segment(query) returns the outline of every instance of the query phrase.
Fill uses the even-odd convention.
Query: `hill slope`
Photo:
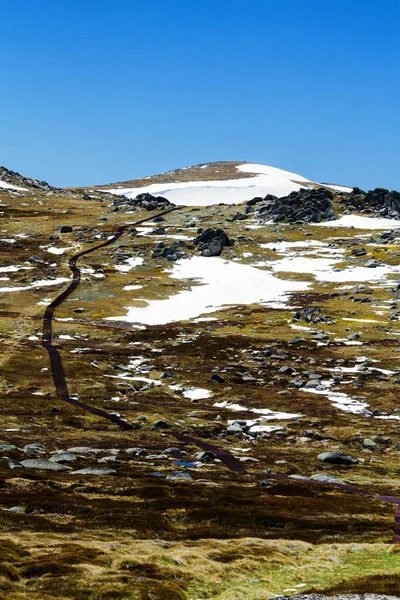
[[[161,196],[178,205],[186,205],[193,206],[219,204],[239,204],[257,196],[263,197],[270,194],[280,197],[303,188],[313,188],[322,186],[299,175],[273,167],[258,164],[234,162],[215,162],[176,170],[156,176],[122,182],[98,187],[117,195],[124,195],[130,198],[134,198],[141,193],[150,193],[156,196]],[[349,192],[352,188],[330,185],[324,185],[330,189]]]

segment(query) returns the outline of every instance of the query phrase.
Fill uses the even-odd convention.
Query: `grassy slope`
[[[250,449],[247,454],[260,462],[246,463],[247,475],[233,475],[217,462],[192,472],[196,483],[183,486],[148,477],[153,470],[166,472],[177,469],[172,460],[121,456],[117,477],[93,479],[42,471],[12,471],[0,465],[0,525],[3,538],[18,545],[3,554],[1,588],[5,599],[102,598],[266,598],[298,584],[342,591],[390,591],[398,582],[398,556],[390,552],[393,507],[369,498],[349,495],[296,481],[258,488],[264,469],[294,474],[310,474],[324,470],[376,492],[399,494],[397,444],[400,432],[394,421],[371,420],[337,411],[324,397],[288,389],[289,378],[278,373],[281,366],[299,359],[328,377],[325,359],[343,359],[351,367],[356,356],[366,353],[384,368],[397,369],[397,322],[388,320],[389,310],[377,318],[376,306],[391,298],[387,288],[374,289],[373,303],[355,303],[357,296],[340,285],[314,283],[308,292],[293,296],[292,306],[317,306],[335,322],[315,327],[331,332],[328,347],[308,341],[293,348],[288,341],[299,333],[290,327],[292,309],[269,309],[259,306],[233,307],[215,313],[216,322],[188,322],[136,330],[102,320],[104,316],[123,314],[127,305],[176,293],[188,284],[168,278],[167,264],[149,259],[155,239],[127,234],[118,244],[86,259],[84,266],[104,269],[104,280],[86,276],[73,299],[58,310],[57,317],[75,319],[56,322],[56,335],[69,334],[81,339],[59,341],[71,392],[79,392],[80,399],[120,413],[133,422],[140,413],[148,417],[134,433],[121,433],[109,424],[62,404],[55,398],[46,355],[39,342],[26,339],[41,330],[42,298],[53,298],[64,285],[3,294],[0,303],[1,420],[0,442],[19,445],[40,441],[49,450],[85,445],[101,448],[145,447],[156,455],[177,443],[167,430],[161,433],[150,428],[156,418],[166,418],[177,428],[205,438],[222,447]],[[46,265],[13,274],[2,285],[28,285],[35,277],[70,276],[65,264],[69,254],[49,255],[39,246],[53,243],[48,236],[59,236],[58,247],[89,247],[93,242],[78,241],[76,227],[90,225],[109,234],[119,223],[146,216],[113,213],[107,201],[85,200],[78,194],[49,196],[39,191],[16,196],[0,190],[0,203],[6,204],[2,236],[31,235],[18,245],[1,244],[1,265],[23,264],[32,253],[49,259]],[[337,244],[346,249],[342,265],[359,264],[349,253],[358,240],[347,230],[330,230],[282,225],[246,231],[246,222],[226,222],[239,208],[215,207],[174,214],[167,223],[170,233],[182,233],[191,218],[200,226],[223,226],[237,241],[234,251],[244,264],[258,258],[274,258],[274,253],[260,249],[260,243],[285,239],[300,240],[311,230],[314,239],[329,235],[348,239]],[[226,400],[247,406],[301,413],[305,415],[286,432],[255,443],[223,435],[227,419],[253,416],[213,407],[214,402]],[[212,389],[214,398],[195,404],[167,387],[140,390],[118,386],[115,380],[104,375],[114,374],[136,354],[150,359],[148,377],[155,378],[168,368],[179,374],[178,383]],[[391,412],[398,407],[396,376],[375,375],[369,378],[355,377],[344,391],[364,396],[372,405]],[[334,446],[366,460],[355,468],[321,467],[315,456]],[[144,265],[125,275],[112,268],[121,252],[145,257]],[[400,246],[391,244],[369,249],[369,254],[396,265]],[[363,450],[362,438],[374,436],[391,439],[372,454]],[[346,346],[332,339],[345,336],[359,330],[366,347]],[[284,362],[252,354],[269,346],[286,355]],[[208,380],[215,367],[226,367],[226,385],[210,384]],[[323,439],[302,443],[302,434],[312,426]],[[255,376],[256,383],[240,383],[239,370]],[[343,320],[350,317],[383,321],[359,324]],[[74,233],[58,234],[61,223],[74,226]],[[6,509],[23,504],[27,514],[14,514]],[[122,287],[139,282],[144,288],[128,293]],[[303,275],[281,274],[282,278],[310,279]],[[1,453],[21,460],[20,452]],[[77,347],[86,347],[85,353],[70,354]],[[77,315],[72,308],[85,307],[85,312]],[[381,577],[392,572],[395,583]],[[192,458],[198,449],[185,447]],[[189,242],[185,251],[195,251]]]

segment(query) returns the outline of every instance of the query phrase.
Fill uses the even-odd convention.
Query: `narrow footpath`
[[[105,418],[123,430],[134,431],[135,426],[118,417],[98,408],[71,398],[69,393],[61,357],[56,347],[52,345],[53,331],[53,319],[55,311],[76,289],[80,285],[81,273],[77,263],[80,258],[116,242],[129,228],[137,226],[149,220],[148,217],[134,223],[119,227],[114,235],[107,240],[91,248],[78,253],[70,258],[68,264],[73,276],[72,280],[68,287],[47,306],[43,317],[42,344],[49,354],[51,370],[57,396],[62,400],[80,409],[91,413],[101,418]],[[376,499],[380,501],[391,503],[395,505],[394,544],[400,543],[400,498],[389,495],[379,495],[357,487],[340,483],[318,482],[312,481],[312,483],[331,488],[335,488],[348,493],[362,494]],[[245,467],[228,451],[220,449],[208,443],[188,435],[173,430],[168,432],[181,442],[196,445],[206,451],[212,452],[232,471],[238,473],[245,473]],[[294,482],[290,476],[282,474],[269,474],[267,478]],[[156,215],[158,217],[166,215],[185,207],[181,206],[166,210]],[[309,479],[299,480],[295,482],[311,483]]]

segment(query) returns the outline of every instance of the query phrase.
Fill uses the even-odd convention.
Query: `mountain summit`
[[[141,193],[149,193],[155,196],[162,196],[177,205],[190,205],[194,206],[220,204],[239,204],[258,196],[263,197],[269,194],[281,197],[305,187],[311,189],[322,186],[335,191],[350,192],[352,188],[334,185],[322,184],[311,181],[300,175],[273,167],[259,164],[235,162],[213,162],[180,169],[149,177],[121,182],[97,187],[115,194],[134,198]]]

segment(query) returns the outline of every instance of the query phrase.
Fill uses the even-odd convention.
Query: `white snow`
[[[0,267],[0,273],[9,272],[17,272],[21,270],[29,270],[35,268],[33,267],[28,267],[11,265],[11,266],[4,267]]]
[[[140,289],[144,286],[140,285],[125,285],[123,289],[127,291],[131,291]]]
[[[278,272],[313,273],[316,277],[321,273],[330,272],[334,266],[335,261],[329,259],[319,258],[308,258],[300,256],[290,256],[290,257],[279,260],[271,264],[273,271]]]
[[[351,192],[353,188],[350,187],[333,184],[323,184],[323,186],[335,191],[349,193]]]
[[[0,292],[14,292],[23,291],[31,289],[34,289],[38,287],[52,286],[69,281],[69,279],[60,277],[53,280],[39,280],[34,282],[28,286],[12,287],[8,287],[0,288]]]
[[[322,390],[317,390],[314,388],[306,388],[304,387],[299,390],[305,392],[323,395],[326,395],[334,407],[345,412],[349,412],[355,414],[365,414],[368,404],[357,399],[349,397],[347,394],[340,392],[333,392],[328,389]],[[324,380],[323,385],[332,385],[332,381],[327,382]]]
[[[221,307],[228,305],[246,304],[284,300],[285,295],[290,292],[307,289],[309,284],[304,282],[286,281],[277,278],[267,271],[215,257],[207,258],[195,256],[175,263],[171,274],[172,278],[198,280],[203,285],[195,285],[189,290],[180,292],[166,299],[149,301],[148,306],[140,308],[136,307],[129,308],[127,315],[107,318],[111,320],[122,320],[134,323],[143,323],[149,325],[162,324],[195,318],[205,313],[213,312]]]
[[[26,188],[23,188],[18,186],[12,185],[1,180],[0,181],[0,188],[7,189],[17,190],[26,191]]]
[[[265,425],[266,422],[273,420],[285,420],[296,419],[302,417],[302,414],[279,412],[268,409],[249,409],[239,404],[231,404],[226,401],[214,403],[214,407],[225,408],[235,411],[244,411],[251,412],[262,415],[261,417],[250,420],[246,420],[246,425],[250,427],[250,432],[263,432],[268,433],[283,428],[280,426]],[[234,423],[234,420],[228,420],[228,424]]]
[[[315,226],[332,227],[352,227],[360,229],[368,229],[372,230],[377,229],[387,229],[400,228],[400,221],[396,220],[377,217],[368,217],[351,214],[342,216],[340,219],[318,223],[314,223]]]
[[[278,252],[284,252],[290,248],[295,248],[324,247],[327,245],[322,242],[315,240],[303,240],[299,241],[282,241],[272,242],[260,244],[260,248],[275,250]]]
[[[212,396],[212,394],[209,390],[200,388],[192,388],[188,389],[183,392],[183,396],[192,400],[197,400],[204,399],[208,398]]]
[[[384,265],[373,268],[359,266],[340,269],[336,269],[335,265],[343,259],[340,256],[336,261],[334,255],[330,258],[308,258],[303,255],[289,256],[274,262],[262,261],[255,263],[255,266],[270,266],[274,272],[288,272],[308,274],[314,275],[315,279],[322,282],[366,282],[375,281],[392,274],[400,273],[400,268],[395,265]]]
[[[129,198],[134,198],[141,193],[150,193],[156,196],[161,196],[178,205],[195,206],[204,206],[222,203],[227,204],[239,204],[258,196],[264,197],[268,193],[281,197],[287,195],[293,191],[297,191],[302,187],[308,187],[312,182],[299,175],[273,167],[257,164],[243,164],[236,167],[239,172],[252,174],[254,176],[228,180],[175,182],[151,184],[145,187],[129,188],[117,188],[106,190],[117,195],[125,195]]]
[[[49,247],[40,246],[40,248],[45,250],[50,253],[56,255],[60,255],[64,253],[66,251],[71,249],[71,247],[58,248],[53,246]]]
[[[241,411],[254,412],[252,413],[263,415],[262,418],[263,421],[279,419],[287,420],[300,418],[302,416],[301,414],[289,413],[284,412],[274,411],[270,409],[263,409],[247,408],[239,404],[230,403],[227,401],[222,401],[214,404],[214,406],[220,408],[224,408],[235,411]]]
[[[115,269],[119,271],[120,272],[126,273],[130,271],[135,267],[140,265],[143,264],[143,258],[139,257],[132,257],[128,259],[122,264],[116,265],[115,264]]]

